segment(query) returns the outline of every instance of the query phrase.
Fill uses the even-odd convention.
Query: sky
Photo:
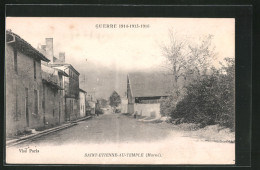
[[[6,29],[10,29],[31,44],[35,48],[41,44],[45,44],[45,38],[53,38],[54,44],[54,55],[57,56],[59,52],[65,52],[67,63],[70,63],[81,72],[81,82],[83,77],[89,80],[87,84],[91,89],[95,88],[96,84],[111,78],[115,82],[114,86],[110,88],[109,94],[113,88],[118,88],[125,80],[119,82],[118,78],[122,79],[128,72],[139,70],[143,71],[148,70],[155,70],[161,67],[164,59],[160,48],[160,44],[168,40],[168,30],[172,29],[177,33],[179,37],[187,38],[194,40],[206,35],[210,34],[214,36],[213,43],[218,54],[217,58],[212,64],[218,67],[218,62],[223,60],[226,57],[235,57],[235,20],[231,18],[82,18],[67,18],[27,17],[6,17]],[[149,25],[149,28],[119,28],[119,24],[130,24]],[[116,24],[118,28],[97,28],[96,24]],[[93,78],[93,82],[89,81]]]

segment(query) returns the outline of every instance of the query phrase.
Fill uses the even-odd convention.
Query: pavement
[[[77,125],[77,122],[83,121],[91,118],[93,116],[87,116],[68,123],[63,124],[59,126],[53,127],[55,128],[51,128],[41,131],[35,131],[34,133],[20,137],[15,139],[11,139],[6,141],[6,147],[10,147],[16,145],[26,142],[26,141],[41,137],[45,135],[59,131],[73,126]]]

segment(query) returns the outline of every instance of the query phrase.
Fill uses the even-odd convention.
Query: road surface
[[[140,141],[143,142],[154,141],[167,138],[171,131],[171,126],[167,124],[160,124],[139,122],[131,117],[120,114],[105,114],[98,117],[93,117],[92,119],[88,119],[84,121],[78,122],[78,125],[44,136],[22,144],[23,145],[42,145],[51,144],[55,145],[68,144],[72,142],[88,143],[92,143],[121,142],[136,142]]]
[[[10,163],[58,164],[145,164],[235,164],[235,143],[225,143],[207,142],[200,139],[182,136],[184,133],[173,128],[172,124],[162,123],[147,123],[138,121],[132,117],[120,114],[105,114],[94,118],[79,122],[74,126],[21,144],[14,147],[7,148],[7,162]],[[27,150],[27,152],[21,152],[21,150]],[[135,156],[144,154],[142,157]],[[124,156],[118,156],[122,154]]]

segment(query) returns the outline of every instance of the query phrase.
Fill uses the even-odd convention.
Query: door
[[[29,115],[28,102],[28,88],[25,88],[25,97],[26,95],[25,100],[25,106],[26,120],[27,127],[29,127]]]

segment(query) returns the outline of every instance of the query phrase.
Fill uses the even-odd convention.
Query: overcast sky
[[[142,71],[146,70],[153,71],[161,68],[164,58],[161,53],[160,44],[168,40],[168,31],[171,27],[180,39],[185,38],[195,41],[202,37],[210,34],[214,36],[213,43],[219,56],[212,64],[217,65],[219,61],[226,57],[235,57],[235,19],[197,19],[193,18],[188,19],[178,18],[41,18],[37,17],[31,18],[15,17],[17,18],[9,17],[6,20],[6,29],[10,29],[15,33],[19,35],[37,49],[38,44],[45,44],[45,38],[54,38],[54,54],[57,58],[59,52],[66,52],[66,62],[72,64],[80,73],[80,87],[89,92],[95,91],[96,97],[107,98],[115,89],[122,97],[126,91],[126,73],[137,70]],[[96,28],[96,24],[130,24],[149,25],[149,28]]]
[[[33,17],[35,18],[11,17],[6,18],[6,29],[10,29],[19,35],[35,47],[39,44],[45,44],[45,38],[54,38],[54,53],[56,57],[61,51],[66,53],[66,61],[73,64],[86,64],[86,58],[89,63],[95,63],[99,65],[130,71],[130,70],[154,68],[160,65],[162,61],[161,51],[159,46],[160,42],[167,40],[168,29],[172,27],[179,36],[197,38],[201,36],[211,34],[215,36],[213,42],[219,55],[217,61],[227,57],[234,57],[235,30],[234,19],[206,19],[160,18],[45,18]],[[101,28],[97,29],[95,24],[149,24],[150,28]]]

